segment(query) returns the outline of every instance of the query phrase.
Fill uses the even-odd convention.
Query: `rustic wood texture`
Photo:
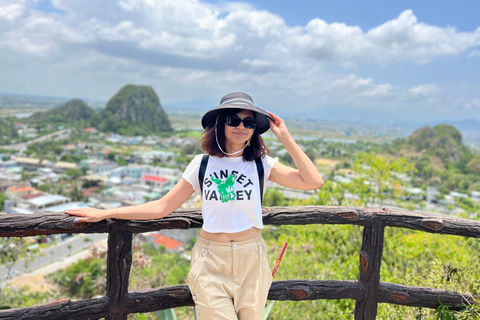
[[[357,300],[356,302],[354,314],[356,320],[365,319],[375,319],[376,317],[378,303],[377,301],[378,289],[380,281],[380,272],[383,249],[384,237],[384,226],[382,221],[375,219],[372,224],[365,226],[363,234],[362,246],[359,259],[360,263],[359,272],[359,282],[364,286],[365,294],[365,298]]]
[[[307,280],[296,280],[274,281],[269,293],[269,300],[285,300],[350,299],[356,300],[355,319],[375,319],[378,303],[389,303],[415,307],[437,308],[440,300],[457,311],[466,304],[475,302],[472,296],[459,293],[429,288],[415,287],[380,282],[380,272],[385,226],[397,227],[436,233],[480,238],[480,221],[464,219],[448,216],[386,208],[380,209],[349,207],[305,206],[303,207],[277,207],[263,208],[264,223],[272,225],[338,224],[350,224],[364,226],[363,241],[359,259],[359,281]],[[43,306],[0,311],[0,319],[98,319],[104,317],[109,320],[127,319],[129,313],[145,312],[194,305],[187,286],[166,287],[140,291],[128,292],[128,283],[132,259],[132,233],[138,233],[168,229],[200,228],[203,221],[199,209],[181,209],[162,219],[145,221],[109,220],[91,224],[85,223],[73,224],[74,217],[63,213],[46,212],[31,215],[21,214],[0,214],[0,237],[17,237],[61,233],[109,233],[107,265],[107,296],[99,299],[89,299],[73,302],[68,299],[59,300]]]
[[[428,213],[414,212],[386,208],[380,209],[353,207],[319,206],[299,206],[295,207],[263,207],[263,217],[265,225],[340,224],[349,224],[365,226],[371,223],[374,218],[381,220],[386,226],[406,228],[432,233],[447,234],[480,238],[480,221],[466,219],[443,215],[437,215]],[[84,223],[73,224],[74,217],[67,214],[50,212],[31,214],[0,214],[0,237],[19,237],[44,234],[67,233],[109,233],[115,225],[117,229],[136,233],[155,231],[163,229],[177,229],[200,228],[203,220],[199,209],[181,209],[162,219],[141,221],[116,220],[106,220],[92,224]]]
[[[132,261],[132,233],[126,231],[110,232],[108,239],[107,270],[106,295],[108,304],[106,318],[108,320],[121,320],[127,318],[127,314],[126,305],[128,293],[128,287],[130,272]]]
[[[63,320],[67,319],[72,320],[89,319],[91,320],[105,317],[106,311],[106,297],[91,299],[86,299],[78,301],[72,301],[68,299],[57,300],[45,305],[26,308],[22,308],[7,310],[0,310],[0,319],[5,320]]]
[[[480,295],[474,296],[445,290],[430,288],[408,286],[390,283],[380,283],[379,288],[378,302],[383,303],[388,303],[408,306],[413,307],[420,307],[436,309],[440,305],[439,300],[445,305],[449,305],[454,310],[460,310],[466,307],[465,305],[477,303],[478,299],[480,299]]]
[[[282,280],[273,282],[268,296],[268,300],[293,301],[327,299],[331,300],[346,299],[360,300],[365,298],[363,287],[358,281],[318,280]],[[73,302],[68,299],[56,301],[44,306],[0,311],[0,319],[10,320],[39,319],[53,320],[60,319],[98,319],[106,316],[108,303],[107,297],[96,299],[90,299]],[[417,307],[435,308],[439,306],[438,298],[446,305],[451,305],[454,310],[464,309],[465,303],[474,303],[471,295],[430,288],[414,287],[388,283],[380,283],[378,291],[378,302]],[[186,306],[194,306],[188,286],[180,285],[129,292],[125,302],[125,310],[129,313],[149,312]]]

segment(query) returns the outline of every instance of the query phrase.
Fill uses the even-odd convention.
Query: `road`
[[[19,151],[23,153],[27,150],[27,146],[30,144],[44,141],[52,139],[59,140],[65,139],[69,137],[71,132],[71,129],[63,129],[41,137],[31,140],[26,142],[8,145],[0,145],[0,149],[18,150]]]
[[[105,245],[109,234],[79,234],[68,238],[65,240],[60,242],[55,245],[53,244],[47,248],[41,249],[39,253],[36,254],[33,261],[28,262],[28,266],[26,267],[23,259],[16,262],[11,271],[12,275],[14,276],[26,273],[38,273],[38,272],[46,274],[57,270],[52,266],[56,266],[57,269],[67,264],[73,263],[73,257],[84,257],[86,254],[78,255],[83,251],[90,248],[93,244],[104,243]],[[7,268],[4,266],[0,266],[0,285],[7,280]]]

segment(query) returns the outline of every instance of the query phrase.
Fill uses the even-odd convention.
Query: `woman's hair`
[[[243,152],[243,161],[253,161],[265,155],[269,154],[269,150],[262,138],[255,130],[254,131],[250,140],[250,145],[245,148]],[[205,128],[200,141],[200,146],[207,154],[221,158],[227,156],[219,149],[215,134],[215,126]],[[223,150],[225,150],[225,141],[226,141],[224,128],[227,115],[232,115],[240,112],[244,109],[224,109],[218,116],[216,123],[217,128],[218,142]],[[257,113],[252,111],[254,119]]]

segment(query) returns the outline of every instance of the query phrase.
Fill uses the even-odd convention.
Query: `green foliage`
[[[6,195],[2,193],[0,193],[0,212],[3,212],[4,208],[4,201],[8,199]]]
[[[46,127],[50,125],[55,128],[59,126],[68,127],[88,127],[95,115],[95,112],[83,101],[79,99],[75,99],[69,101],[63,105],[44,112],[36,112],[29,117],[27,121],[30,124],[34,124],[39,127]]]
[[[152,244],[145,244],[142,248],[143,252],[151,259],[151,264],[147,267],[135,270],[132,273],[130,281],[133,288],[144,288],[159,287],[169,285],[186,284],[186,280],[189,270],[189,261],[175,253],[167,253],[163,247],[156,249]]]
[[[60,161],[76,163],[80,163],[81,160],[87,159],[87,156],[83,155],[65,154],[63,154],[60,159]]]
[[[0,144],[8,144],[12,142],[10,141],[18,138],[18,134],[16,128],[15,130],[14,124],[15,120],[14,119],[10,117],[5,117],[7,118],[0,118]]]
[[[97,295],[105,295],[105,282],[106,274],[105,265],[106,263],[104,259],[95,257],[91,257],[84,260],[79,261],[64,270],[60,270],[50,275],[53,281],[60,286],[61,293],[68,295],[71,298],[76,298],[80,299],[91,298]]]
[[[466,166],[466,168],[468,171],[469,172],[478,175],[480,175],[480,157],[477,156],[470,159],[470,160]]]
[[[442,124],[431,128],[426,126],[414,132],[406,142],[417,151],[425,151],[427,154],[440,157],[443,161],[445,163],[458,161],[463,155],[471,156],[471,154],[467,147],[463,145],[461,133],[454,127],[450,125]]]
[[[269,252],[270,265],[273,266],[280,252],[284,242],[288,241],[288,247],[276,276],[275,280],[298,279],[316,279],[355,280],[358,276],[358,252],[361,246],[362,232],[359,226],[319,225],[298,226],[281,226],[275,227],[269,226],[265,228],[264,236]],[[351,319],[353,315],[354,300],[318,300],[316,301],[277,301],[271,312],[271,319]]]
[[[108,102],[105,108],[100,113],[95,121],[95,126],[105,132],[113,132],[128,136],[158,134],[164,132],[172,132],[172,128],[168,117],[162,107],[159,99],[152,87],[146,86],[126,85],[119,90]]]
[[[45,304],[57,298],[57,293],[48,291],[32,291],[29,286],[16,287],[8,286],[0,290],[0,309],[9,309],[27,307],[36,305]]]
[[[263,199],[263,206],[269,206],[267,207],[276,206],[285,206],[289,203],[287,199],[286,200],[282,192],[277,189],[279,188],[267,188]]]
[[[352,167],[356,177],[350,183],[337,183],[327,180],[322,188],[314,198],[303,203],[307,205],[354,205],[369,206],[373,204],[381,205],[386,198],[393,198],[400,195],[401,188],[397,188],[404,183],[401,178],[402,174],[409,172],[414,170],[414,165],[405,158],[390,158],[371,152],[367,153],[363,152],[359,152],[356,157]],[[345,196],[347,191],[358,196],[359,200],[347,201]]]
[[[28,262],[32,260],[34,255],[37,252],[34,250],[29,250],[25,239],[17,237],[0,237],[0,265],[7,267],[7,276],[11,277],[11,270],[17,261],[23,258],[28,258],[24,260],[26,265],[28,265]]]

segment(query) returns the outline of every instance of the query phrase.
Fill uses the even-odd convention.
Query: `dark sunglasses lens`
[[[233,127],[237,127],[239,126],[242,121],[243,123],[245,128],[251,129],[255,128],[256,124],[256,120],[252,118],[241,119],[237,116],[235,115],[231,115],[233,116],[227,116],[226,120],[226,124],[229,126]]]
[[[228,126],[236,127],[240,125],[241,121],[241,119],[237,116],[233,115],[235,116],[227,116],[226,122]]]
[[[248,119],[244,119],[243,122],[245,128],[251,129],[255,128],[256,124],[256,120],[251,118],[246,118]]]

